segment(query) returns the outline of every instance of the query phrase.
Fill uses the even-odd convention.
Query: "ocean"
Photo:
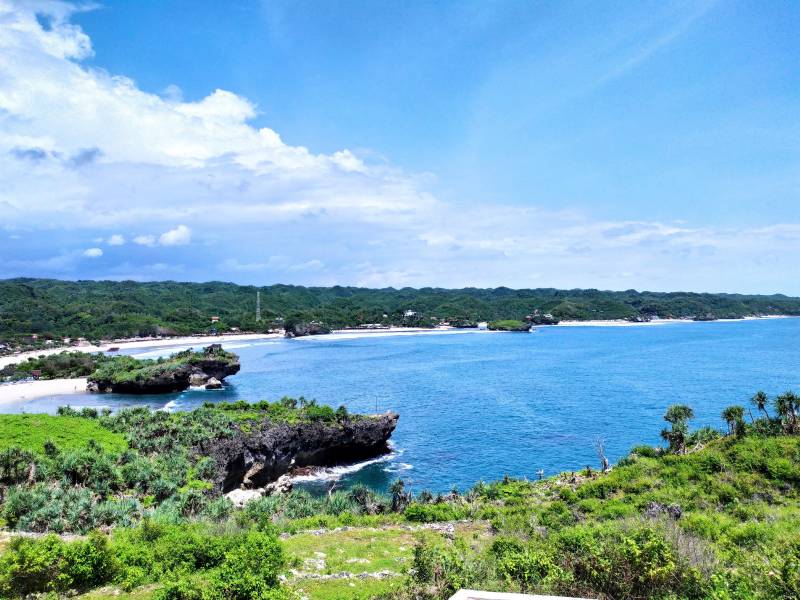
[[[505,476],[534,478],[599,465],[592,441],[601,436],[612,464],[637,444],[659,444],[663,412],[672,403],[692,405],[697,417],[690,425],[724,427],[719,414],[727,404],[748,405],[748,397],[761,388],[772,397],[788,389],[800,389],[800,318],[729,321],[616,327],[542,327],[531,333],[491,333],[471,331],[438,335],[321,336],[288,340],[278,339],[227,344],[241,356],[242,371],[228,380],[229,385],[222,391],[190,390],[180,394],[147,398],[116,395],[74,395],[34,400],[3,407],[6,412],[54,412],[58,405],[119,407],[145,404],[159,409],[186,410],[209,400],[276,400],[283,396],[312,398],[335,407],[343,404],[352,412],[398,411],[401,418],[392,439],[394,452],[383,460],[327,472],[327,478],[339,478],[341,488],[361,481],[381,491],[399,477],[415,491],[448,492],[454,485],[463,491],[479,480],[489,481]],[[317,490],[328,484],[319,478],[302,484]],[[137,356],[153,356],[175,350],[148,349]]]

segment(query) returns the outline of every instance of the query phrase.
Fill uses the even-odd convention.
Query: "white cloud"
[[[195,242],[194,250],[207,253],[195,271],[186,264],[185,277],[210,279],[232,273],[255,280],[289,280],[300,283],[336,282],[375,285],[529,285],[717,289],[742,290],[741,280],[752,281],[762,289],[786,290],[800,251],[800,226],[792,223],[732,228],[641,220],[600,221],[582,213],[497,204],[481,207],[441,201],[430,192],[432,178],[403,172],[382,162],[373,165],[345,148],[325,155],[285,143],[274,129],[250,125],[259,107],[230,90],[213,90],[200,101],[186,102],[176,86],[151,94],[126,77],[82,64],[93,53],[90,38],[69,20],[76,7],[59,1],[0,1],[0,222],[49,248],[31,258],[7,244],[0,248],[0,271],[9,276],[90,271],[91,276],[152,277],[164,272],[151,263],[173,265],[178,246]],[[80,261],[99,249],[65,245],[64,239],[90,240],[109,231],[125,231],[103,239],[112,246],[130,239],[136,245],[155,248],[147,253],[147,265],[123,264],[124,270],[101,272],[109,261]],[[66,232],[78,228],[82,234],[55,240],[51,232]],[[49,26],[43,28],[35,12],[49,15]],[[552,205],[549,198],[533,198],[540,205]]]
[[[318,271],[324,268],[324,263],[317,259],[313,259],[302,263],[292,265],[286,270],[290,272],[313,271]]]
[[[83,252],[83,256],[91,258],[95,258],[103,256],[103,249],[95,247],[87,249]]]
[[[156,242],[155,236],[151,235],[140,235],[133,238],[133,241],[135,244],[144,246],[151,247],[155,246]]]
[[[159,238],[159,244],[163,246],[176,246],[189,244],[191,241],[191,231],[186,225],[180,225],[175,228],[164,233]]]

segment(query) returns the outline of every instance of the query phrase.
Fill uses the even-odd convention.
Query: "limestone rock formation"
[[[200,443],[196,450],[198,454],[211,457],[216,465],[216,472],[213,479],[215,491],[225,493],[241,487],[260,488],[275,481],[296,468],[311,466],[319,467],[350,464],[376,457],[389,452],[388,440],[396,426],[399,415],[390,412],[380,415],[355,417],[342,422],[324,422],[276,423],[266,420],[258,426],[229,437],[212,439]]]
[[[216,389],[222,386],[222,381],[228,376],[233,375],[240,370],[238,355],[224,351],[220,344],[213,344],[198,352],[185,351],[173,355],[168,359],[160,362],[150,360],[138,361],[129,357],[119,356],[108,364],[103,365],[88,378],[87,390],[91,392],[107,392],[137,394],[169,393],[183,391],[191,385],[205,385],[209,389]]]
[[[210,377],[205,385],[205,389],[209,390],[220,389],[224,386],[221,381],[215,377]]]
[[[285,326],[285,336],[290,338],[313,335],[331,334],[331,330],[320,323],[311,321],[311,323],[304,323],[300,322],[288,323]]]

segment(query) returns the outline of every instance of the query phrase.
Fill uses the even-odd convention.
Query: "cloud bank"
[[[134,80],[83,64],[93,51],[90,38],[70,20],[77,8],[69,3],[0,1],[0,237],[2,241],[0,276],[217,279],[259,283],[288,282],[312,284],[570,287],[783,291],[800,293],[799,283],[787,283],[779,270],[796,262],[800,248],[800,224],[745,229],[726,229],[682,223],[661,223],[639,218],[613,223],[549,204],[534,191],[525,206],[488,203],[478,205],[439,200],[430,192],[432,177],[365,160],[346,148],[326,155],[285,143],[274,129],[251,125],[260,112],[254,103],[228,90],[215,89],[199,101],[184,101],[177,85],[158,95],[140,89]],[[105,249],[88,245],[104,239]]]

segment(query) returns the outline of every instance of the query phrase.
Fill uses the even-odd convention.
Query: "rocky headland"
[[[350,416],[341,420],[326,421],[277,422],[269,418],[239,428],[232,436],[204,440],[197,447],[196,454],[212,457],[215,465],[214,492],[226,493],[239,488],[246,489],[262,488],[277,481],[281,476],[308,467],[325,467],[351,464],[380,456],[389,452],[388,441],[398,422],[399,414],[388,412],[380,415]]]
[[[226,377],[236,374],[240,369],[239,359],[237,355],[226,351],[218,344],[212,344],[199,352],[186,351],[175,354],[164,360],[140,360],[127,356],[120,356],[101,364],[98,369],[88,377],[87,390],[91,392],[103,393],[152,394],[177,392],[185,390],[191,386],[202,386],[208,389],[220,389]]]

